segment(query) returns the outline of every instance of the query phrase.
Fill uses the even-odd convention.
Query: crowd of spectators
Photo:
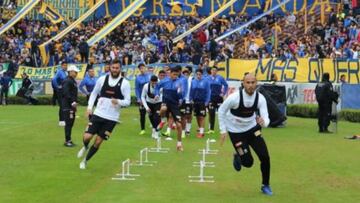
[[[5,34],[0,36],[0,63],[5,62],[35,67],[58,64],[62,59],[66,59],[69,63],[103,63],[119,57],[123,65],[143,63],[147,64],[171,62],[201,64],[206,60],[215,61],[223,61],[236,55],[240,58],[247,59],[267,58],[274,57],[286,59],[310,57],[319,58],[335,58],[358,59],[360,49],[360,34],[359,30],[360,16],[355,16],[351,9],[338,11],[332,10],[327,16],[327,21],[324,25],[316,21],[301,38],[290,34],[284,38],[276,39],[276,35],[280,36],[284,30],[298,29],[300,20],[296,15],[289,13],[282,15],[269,15],[226,39],[216,43],[215,38],[229,31],[250,20],[255,16],[242,15],[226,16],[220,16],[187,37],[174,44],[172,39],[184,32],[206,17],[162,17],[156,18],[132,17],[119,26],[95,46],[90,49],[86,41],[109,22],[112,18],[104,18],[86,21],[59,41],[52,41],[49,45],[50,60],[48,64],[42,64],[38,46],[50,39],[67,26],[66,22],[55,25],[46,20],[31,20],[26,18],[20,21]],[[236,52],[239,39],[246,39],[243,51]],[[271,29],[271,35],[265,38],[263,34],[264,27]],[[0,13],[0,27],[7,22]],[[284,27],[279,26],[279,21],[285,21]]]

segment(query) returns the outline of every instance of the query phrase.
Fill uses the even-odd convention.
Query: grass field
[[[57,126],[57,108],[48,106],[9,106],[0,108],[0,134],[2,138],[0,148],[0,202],[49,202],[53,203],[92,202],[281,202],[360,202],[360,141],[346,140],[342,137],[360,132],[359,123],[339,122],[339,134],[329,135],[321,135],[317,133],[316,121],[312,119],[289,118],[287,128],[265,129],[263,133],[269,148],[271,160],[271,183],[274,194],[271,198],[260,193],[261,176],[257,157],[253,168],[236,172],[232,166],[232,149],[228,138],[223,148],[216,142],[213,147],[220,150],[219,155],[208,155],[207,160],[215,162],[216,168],[206,168],[205,174],[215,176],[215,183],[201,184],[188,182],[188,175],[198,175],[198,168],[192,167],[192,162],[201,159],[196,150],[204,147],[205,140],[191,137],[184,140],[184,152],[178,154],[175,149],[175,141],[164,141],[163,145],[171,149],[169,154],[150,154],[150,160],[159,161],[152,167],[134,167],[131,172],[142,174],[134,182],[117,182],[110,179],[119,171],[121,162],[128,158],[137,161],[140,148],[155,146],[149,135],[139,136],[138,112],[136,108],[123,109],[121,117],[123,123],[118,125],[110,140],[106,142],[89,163],[87,170],[80,170],[76,154],[81,146],[82,134],[86,124],[84,109],[80,109],[73,131],[73,140],[78,145],[74,148],[63,148],[64,133],[62,128]]]

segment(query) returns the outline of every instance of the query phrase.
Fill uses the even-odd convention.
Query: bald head
[[[245,75],[243,81],[243,86],[245,91],[248,95],[252,95],[255,92],[257,84],[257,80],[254,74],[250,73],[249,73]]]

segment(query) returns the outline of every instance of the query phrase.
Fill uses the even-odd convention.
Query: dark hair
[[[115,59],[111,61],[111,65],[116,64],[120,64],[121,67],[121,63],[119,59]]]
[[[165,74],[167,73],[163,70],[161,70],[160,69],[159,74]]]
[[[330,78],[329,72],[328,74],[327,72],[323,74],[322,79],[323,82],[327,81],[328,82]]]
[[[139,70],[142,66],[146,67],[145,64],[141,63],[139,64],[138,65]]]
[[[198,69],[197,68],[196,73],[201,72],[199,73],[203,74],[203,70],[202,69]]]
[[[181,72],[182,68],[180,65],[179,65],[175,66],[174,70],[175,69],[179,72]]]
[[[158,81],[158,77],[156,75],[152,75],[150,79],[150,81],[154,82]]]
[[[175,66],[175,68],[171,68],[170,70],[171,74],[173,72],[179,72],[179,68],[178,70]]]
[[[186,68],[191,74],[193,71],[193,67],[191,66],[186,66]]]

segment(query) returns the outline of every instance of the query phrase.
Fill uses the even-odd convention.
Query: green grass
[[[317,133],[316,120],[311,119],[289,118],[287,128],[265,129],[263,133],[270,152],[271,162],[271,183],[275,196],[269,197],[260,194],[261,176],[257,157],[253,168],[236,172],[232,166],[232,148],[228,139],[222,148],[217,142],[213,147],[220,150],[219,155],[211,155],[206,158],[216,163],[216,168],[206,168],[205,175],[214,175],[216,182],[207,184],[189,183],[187,175],[198,175],[198,168],[192,167],[192,162],[201,159],[196,150],[204,147],[205,141],[192,137],[184,140],[184,153],[177,153],[175,149],[176,141],[164,141],[163,145],[171,149],[170,154],[150,154],[150,160],[159,161],[154,167],[133,167],[131,172],[142,174],[134,182],[117,182],[110,179],[119,171],[121,162],[128,158],[136,161],[140,148],[155,146],[149,135],[139,136],[138,112],[136,108],[123,109],[121,117],[122,124],[118,125],[110,140],[103,144],[99,151],[88,164],[88,170],[82,171],[78,168],[79,162],[75,155],[79,149],[86,123],[83,107],[78,113],[80,117],[76,122],[73,131],[73,140],[78,146],[74,148],[66,148],[62,146],[64,137],[63,129],[57,126],[57,108],[46,106],[9,106],[0,108],[0,134],[2,138],[0,148],[0,202],[62,202],[178,202],[360,202],[360,141],[343,140],[343,137],[360,132],[359,123],[340,122],[338,135],[321,135]]]

